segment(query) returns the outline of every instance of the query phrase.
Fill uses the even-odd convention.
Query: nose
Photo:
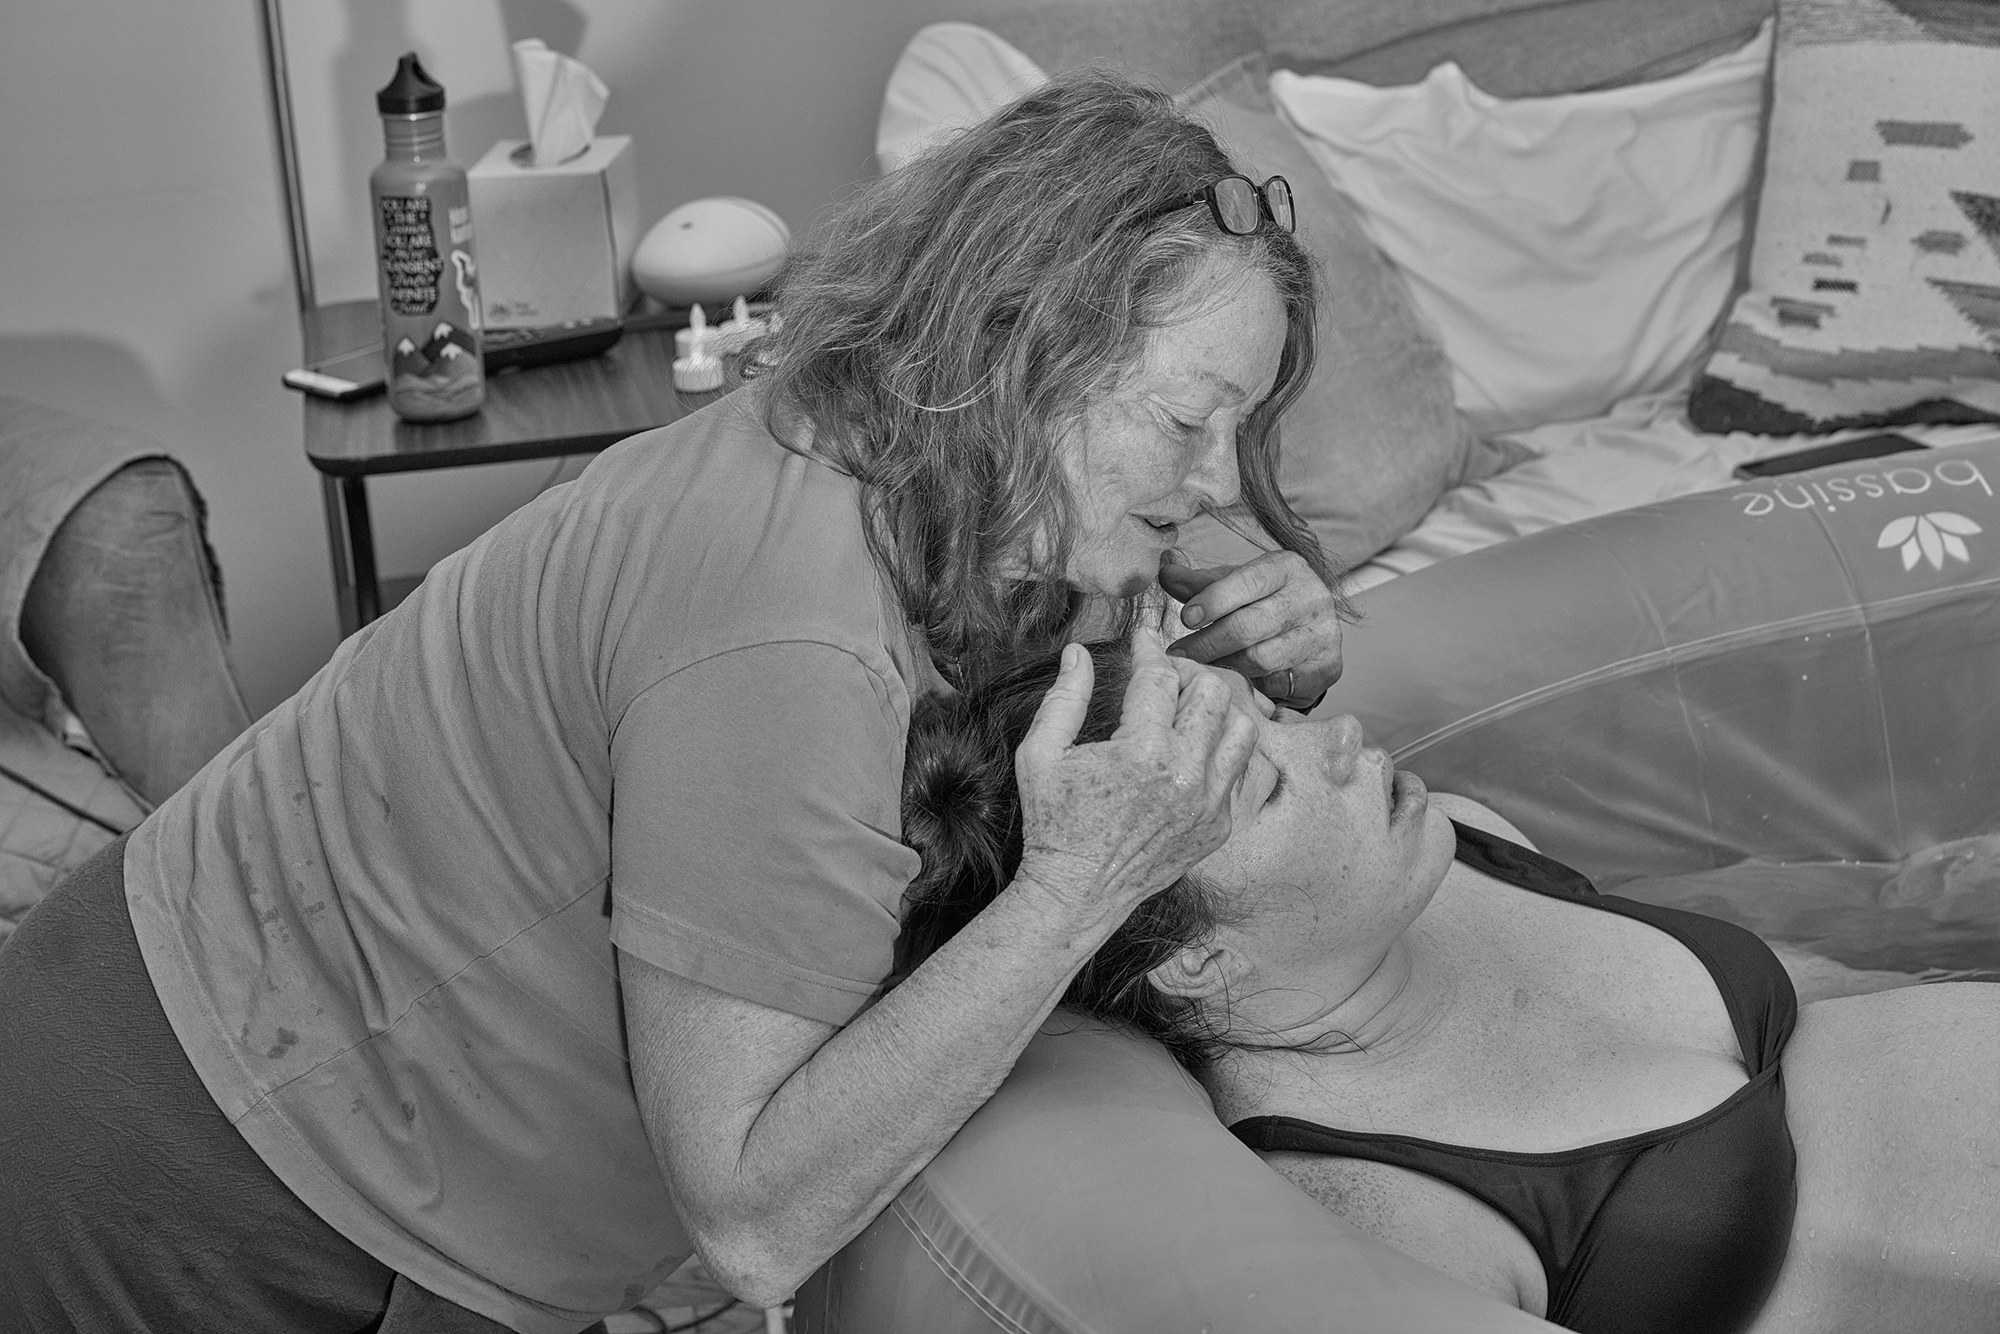
[[[1241,497],[1240,476],[1233,423],[1227,425],[1217,420],[1205,435],[1200,452],[1186,478],[1185,489],[1197,496],[1206,508],[1225,508],[1235,505]]]
[[[1353,775],[1359,758],[1365,749],[1365,736],[1361,723],[1352,715],[1337,715],[1317,722],[1324,730],[1324,760],[1329,777],[1336,783],[1344,783]]]

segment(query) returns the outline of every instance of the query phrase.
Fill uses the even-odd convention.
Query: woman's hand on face
[[[1290,551],[1273,551],[1238,566],[1192,568],[1171,551],[1160,567],[1160,582],[1165,591],[1183,604],[1182,623],[1194,631],[1172,644],[1169,654],[1241,673],[1277,704],[1309,709],[1342,674],[1341,602],[1301,556]]]
[[[1116,731],[1104,742],[1076,744],[1092,693],[1093,663],[1089,652],[1074,643],[1064,650],[1061,669],[1015,757],[1023,821],[1023,855],[1016,877],[1055,895],[1065,905],[1124,916],[1146,898],[1166,888],[1225,842],[1230,832],[1230,799],[1255,747],[1257,720],[1233,703],[1226,683],[1214,671],[1167,656],[1157,631],[1143,626],[1133,634],[1133,667]]]

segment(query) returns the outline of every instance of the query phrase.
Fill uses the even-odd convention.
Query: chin
[[[1128,598],[1138,596],[1148,591],[1154,584],[1157,577],[1157,566],[1119,571],[1100,569],[1078,570],[1071,575],[1071,583],[1084,592],[1110,598]]]
[[[1419,836],[1424,850],[1439,862],[1437,877],[1440,881],[1456,856],[1457,844],[1456,831],[1450,819],[1436,802],[1428,803],[1423,815],[1423,825]]]

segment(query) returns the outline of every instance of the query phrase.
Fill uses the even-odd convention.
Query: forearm
[[[1171,884],[1225,841],[1232,797],[1256,740],[1256,727],[1218,675],[1169,660],[1149,633],[1139,633],[1117,730],[1104,741],[1077,743],[1092,694],[1093,659],[1072,645],[1014,756],[1024,839],[1016,878],[892,992],[841,1028],[722,994],[641,963],[626,973],[627,1024],[636,1092],[677,1205],[718,1277],[748,1298],[780,1298],[874,1218],[993,1092],[1079,970],[1139,902]]]
[[[816,1047],[770,1062],[783,1079],[771,1088],[739,1076],[715,1098],[693,1100],[708,1107],[706,1124],[669,1114],[665,1126],[648,1114],[678,1204],[711,1267],[728,1287],[753,1300],[777,1301],[870,1222],[993,1093],[1083,963],[1117,927],[1119,914],[1064,911],[1030,883],[1016,882],[887,996]],[[666,1043],[652,1061],[635,1060],[635,1076],[645,1105],[691,1105],[672,1092],[710,1073],[684,1067],[693,1053],[685,1044]],[[768,1049],[768,1033],[738,1033],[738,1050]]]

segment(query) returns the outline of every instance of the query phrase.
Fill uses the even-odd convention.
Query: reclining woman
[[[1348,1222],[1467,1283],[1568,1328],[1590,1331],[1992,1330],[2000,1306],[2000,987],[1970,981],[1797,1004],[1786,970],[1755,935],[1719,920],[1595,893],[1581,875],[1537,853],[1496,813],[1396,771],[1351,717],[1309,717],[1261,703],[1237,680],[1238,702],[1262,715],[1258,746],[1233,800],[1229,842],[1131,917],[1075,978],[1064,1003],[1159,1038],[1205,1085],[1221,1118],[1271,1165]],[[1114,734],[1130,656],[1116,645],[1028,662],[969,696],[928,702],[914,715],[905,778],[904,833],[925,864],[906,897],[899,970],[927,956],[1001,884],[1023,849],[1011,751]]]

